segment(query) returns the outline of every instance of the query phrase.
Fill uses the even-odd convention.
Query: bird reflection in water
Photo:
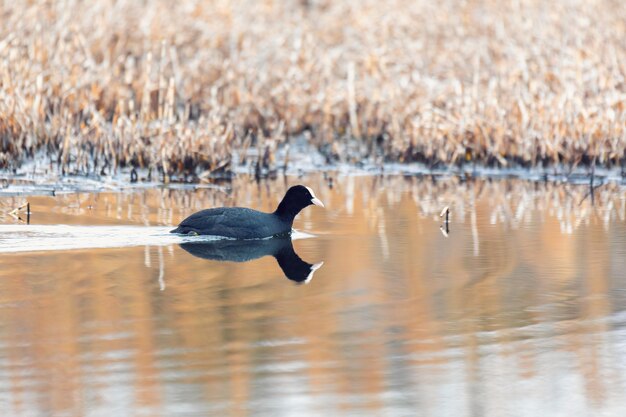
[[[210,260],[240,262],[245,262],[269,255],[273,256],[288,279],[299,284],[307,283],[313,278],[314,272],[322,266],[323,262],[312,264],[303,261],[294,250],[291,237],[277,237],[261,240],[221,240],[181,243],[180,247],[191,254],[197,257]]]

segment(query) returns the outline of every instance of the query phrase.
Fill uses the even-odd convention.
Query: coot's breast
[[[226,237],[240,239],[253,239],[264,238],[291,232],[291,224],[282,220],[276,215],[269,213],[265,213],[246,208],[235,207],[233,208],[216,208],[203,210],[193,214],[185,219],[172,233],[208,235]]]

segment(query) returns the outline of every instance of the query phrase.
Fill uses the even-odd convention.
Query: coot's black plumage
[[[238,239],[258,239],[289,234],[292,229],[294,218],[303,208],[313,204],[324,207],[323,203],[318,199],[310,188],[297,184],[289,189],[276,209],[273,213],[266,213],[251,209],[238,207],[206,209],[193,214],[182,221],[178,227],[170,233],[219,236]]]

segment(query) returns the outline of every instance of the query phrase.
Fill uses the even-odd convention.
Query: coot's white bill
[[[306,284],[311,281],[316,270],[322,267],[324,263],[323,261],[313,265],[310,267],[311,271],[307,277],[304,282],[304,284]]]
[[[318,199],[315,195],[313,191],[310,187],[306,187],[311,195],[312,196],[311,203],[318,206],[323,207],[325,207],[321,200]]]

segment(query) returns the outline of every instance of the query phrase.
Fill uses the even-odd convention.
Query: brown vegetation
[[[488,165],[586,164],[617,165],[625,160],[626,138],[626,8],[621,1],[429,1],[425,0],[361,1],[225,1],[199,2],[194,0],[137,2],[132,0],[2,2],[0,16],[0,167],[14,167],[45,149],[65,172],[109,172],[123,166],[148,167],[171,173],[228,170],[232,152],[256,146],[268,154],[295,135],[304,134],[330,159],[337,158],[349,162],[368,157],[377,160],[455,164],[473,160]]]

